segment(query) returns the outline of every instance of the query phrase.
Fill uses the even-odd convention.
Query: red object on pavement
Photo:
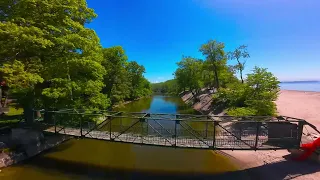
[[[320,137],[318,138],[314,141],[311,143],[303,144],[301,145],[301,149],[305,150],[304,151],[304,153],[297,158],[294,159],[300,161],[306,160],[309,156],[311,156],[314,151],[318,148],[320,147]]]

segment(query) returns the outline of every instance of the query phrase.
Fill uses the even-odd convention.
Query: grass
[[[15,124],[20,121],[20,118],[23,113],[23,109],[21,108],[17,108],[17,110],[14,106],[10,105],[9,108],[9,112],[7,114],[1,115],[0,116],[0,127],[10,126],[11,125]]]

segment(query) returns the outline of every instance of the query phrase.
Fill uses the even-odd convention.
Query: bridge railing
[[[93,111],[71,110],[64,110],[60,111],[46,111],[48,119],[42,118],[38,118],[40,123],[45,124],[45,130],[50,132],[75,136],[104,140],[141,144],[176,147],[191,148],[230,150],[289,149],[299,147],[301,139],[302,128],[305,121],[300,119],[285,117],[277,117],[279,118],[261,116],[243,117],[221,116],[192,115],[188,114],[165,114],[116,112],[112,111]]]

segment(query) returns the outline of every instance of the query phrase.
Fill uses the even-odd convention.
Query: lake
[[[185,178],[189,178],[197,175],[201,176],[204,175],[217,178],[220,173],[236,171],[237,166],[226,157],[209,150],[176,149],[172,148],[144,146],[122,143],[85,139],[72,139],[50,150],[24,162],[4,169],[0,173],[0,180],[36,179],[51,180],[75,179],[79,180],[92,179],[146,179],[165,178],[175,176]],[[196,114],[198,113],[184,103],[179,97],[159,96],[154,96],[141,99],[128,104],[122,107],[118,107],[117,110],[135,112],[166,113],[181,113]],[[223,179],[227,178],[223,175]]]
[[[283,90],[289,90],[306,91],[313,91],[320,92],[320,82],[282,82],[284,83],[280,83],[280,88]]]

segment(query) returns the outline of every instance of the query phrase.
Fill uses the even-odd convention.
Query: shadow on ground
[[[320,171],[320,167],[318,163],[309,161],[300,162],[292,160],[292,155],[287,155],[283,157],[287,160],[278,162],[263,165],[258,167],[252,168],[246,170],[249,175],[250,173],[250,175],[252,179],[270,180],[270,179],[275,180],[280,180],[285,179],[287,180],[296,178],[300,176],[311,174],[315,173]],[[262,172],[264,176],[261,176]]]
[[[32,166],[45,170],[51,170],[65,174],[78,175],[85,179],[147,179],[216,179],[227,180],[231,179],[244,180],[250,179],[255,180],[271,180],[291,179],[302,175],[311,174],[320,171],[320,166],[314,163],[306,162],[296,162],[289,160],[289,156],[287,161],[278,162],[244,170],[235,171],[222,174],[204,174],[190,173],[176,174],[165,172],[147,172],[118,169],[114,169],[107,166],[102,166],[88,163],[67,161],[68,160],[59,159],[43,156],[38,156],[38,157],[27,161],[28,166]],[[67,146],[62,148],[67,148]]]

